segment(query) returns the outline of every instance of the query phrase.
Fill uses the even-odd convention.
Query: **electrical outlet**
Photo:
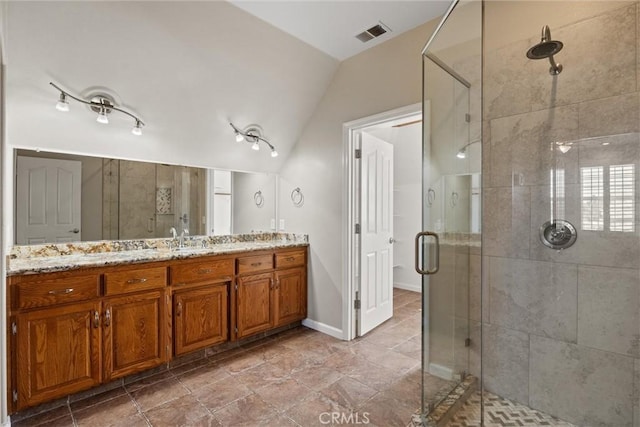
[[[279,229],[282,231],[286,230],[285,229],[285,221],[284,219],[280,219],[279,222]]]
[[[274,218],[272,218],[270,222],[270,226],[271,230],[276,230],[276,222]]]

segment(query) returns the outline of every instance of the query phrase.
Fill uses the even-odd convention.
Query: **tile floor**
[[[326,425],[332,413],[351,417],[352,424],[368,418],[369,426],[408,426],[413,413],[420,407],[421,294],[402,290],[394,290],[394,317],[364,337],[350,342],[345,342],[303,327],[296,328],[237,349],[181,365],[99,395],[82,400],[15,422],[14,426],[167,426],[303,426]],[[447,383],[434,377],[429,379],[428,387],[435,390]]]
[[[484,427],[504,427],[511,426],[534,427],[546,426],[555,427],[574,427],[574,425],[528,407],[490,393],[485,392],[485,412]],[[475,393],[453,417],[446,427],[480,427],[480,393]]]

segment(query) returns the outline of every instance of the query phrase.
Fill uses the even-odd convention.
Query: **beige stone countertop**
[[[223,255],[244,252],[299,247],[305,247],[309,244],[305,242],[279,241],[257,241],[253,242],[239,242],[215,244],[205,248],[193,247],[169,250],[165,248],[151,249],[140,249],[121,251],[81,254],[74,254],[55,256],[8,259],[7,272],[8,276],[64,271],[87,267],[111,266],[121,264],[129,264],[177,259],[187,259],[210,255]]]

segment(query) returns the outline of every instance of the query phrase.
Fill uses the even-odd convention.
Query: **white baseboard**
[[[447,380],[451,380],[453,377],[453,373],[452,369],[438,364],[433,363],[429,363],[429,373],[440,378]]]
[[[394,283],[393,287],[396,288],[412,291],[420,293],[422,292],[422,288],[421,285],[417,285],[401,283]]]
[[[342,340],[344,339],[342,330],[320,322],[312,320],[307,318],[302,321],[303,325],[311,329],[313,329],[331,336],[338,339]]]

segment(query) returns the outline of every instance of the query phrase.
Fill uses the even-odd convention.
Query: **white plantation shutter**
[[[603,166],[597,166],[595,167],[581,167],[580,172],[581,196],[581,226],[582,230],[596,231],[600,230],[604,230],[604,195]]]
[[[635,165],[631,164],[625,165],[612,165],[609,170],[610,206],[610,210],[609,214],[611,231],[630,232],[635,232]]]

